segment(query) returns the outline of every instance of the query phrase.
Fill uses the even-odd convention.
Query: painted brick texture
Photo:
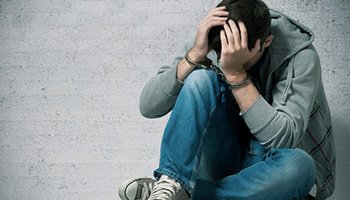
[[[118,188],[124,179],[136,176],[152,176],[152,172],[158,165],[160,142],[168,116],[154,120],[144,119],[138,111],[139,96],[144,85],[157,71],[159,67],[170,59],[187,38],[195,34],[200,20],[220,1],[199,0],[195,1],[174,0],[0,0],[0,200],[47,199],[112,199],[118,199]],[[316,34],[315,46],[321,58],[324,82],[333,116],[338,158],[336,192],[330,199],[336,200],[345,199],[349,196],[350,176],[349,170],[350,116],[350,53],[349,0],[292,0],[286,1],[266,0],[267,5],[281,11],[311,28]]]

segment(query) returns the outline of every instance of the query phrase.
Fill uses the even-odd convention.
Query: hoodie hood
[[[284,62],[292,58],[296,54],[303,49],[309,46],[313,42],[314,38],[314,33],[308,28],[298,22],[275,10],[270,9],[271,23],[271,33],[274,37],[274,38],[268,50],[268,57],[269,61],[265,63],[265,66],[260,69],[261,80],[267,84],[262,86],[263,90],[266,92],[264,96],[269,100],[268,96],[269,96],[271,87],[272,79],[272,75],[276,70],[282,66]],[[288,68],[287,83],[284,90],[282,98],[280,103],[284,105],[288,97],[289,91],[292,86],[292,81],[294,74],[294,65]]]
[[[308,46],[313,42],[314,38],[314,33],[308,28],[296,21],[277,11],[270,9],[271,21],[271,33],[274,37],[272,44],[269,48],[271,61],[270,70],[273,71],[277,68],[286,60],[290,58],[298,52]]]

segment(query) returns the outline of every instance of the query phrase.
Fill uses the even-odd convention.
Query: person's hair
[[[261,39],[260,44],[260,48],[270,33],[271,21],[269,10],[265,3],[260,0],[224,0],[216,6],[218,7],[226,5],[226,9],[229,13],[228,19],[231,19],[235,21],[238,28],[239,29],[237,22],[239,20],[243,21],[246,27],[248,35],[248,48],[250,49],[254,47],[256,40]],[[211,28],[208,35],[209,45],[212,49],[218,52],[221,52],[220,32],[223,28],[223,26],[218,26]]]

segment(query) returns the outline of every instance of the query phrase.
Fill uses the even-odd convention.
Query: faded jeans
[[[268,151],[253,137],[248,137],[247,128],[243,120],[238,114],[239,110],[230,91],[227,86],[215,72],[211,70],[200,69],[192,72],[187,78],[174,107],[164,132],[162,141],[159,167],[154,173],[157,179],[163,174],[167,175],[178,181],[195,200],[233,199],[242,200],[266,200],[299,199],[305,198],[315,183],[315,165],[313,160],[305,151],[298,149],[273,149]]]

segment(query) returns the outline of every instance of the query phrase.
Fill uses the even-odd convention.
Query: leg
[[[313,160],[305,151],[298,149],[276,149],[269,151],[265,154],[261,154],[264,150],[257,141],[253,141],[256,151],[247,157],[246,164],[249,166],[237,174],[224,178],[219,181],[213,183],[206,180],[200,179],[197,182],[197,189],[192,199],[199,199],[203,200],[208,199],[214,199],[261,200],[302,199],[306,197],[315,182],[315,165]]]
[[[217,172],[219,177],[224,177],[239,171],[241,151],[240,143],[237,136],[235,124],[228,115],[225,91],[225,85],[221,83],[216,73],[211,70],[194,70],[186,80],[185,84],[180,93],[165,130],[162,141],[160,163],[159,167],[155,172],[156,179],[163,174],[169,176],[177,181],[191,194],[193,193],[202,157],[202,152],[205,154],[206,162],[211,164],[210,168]]]

